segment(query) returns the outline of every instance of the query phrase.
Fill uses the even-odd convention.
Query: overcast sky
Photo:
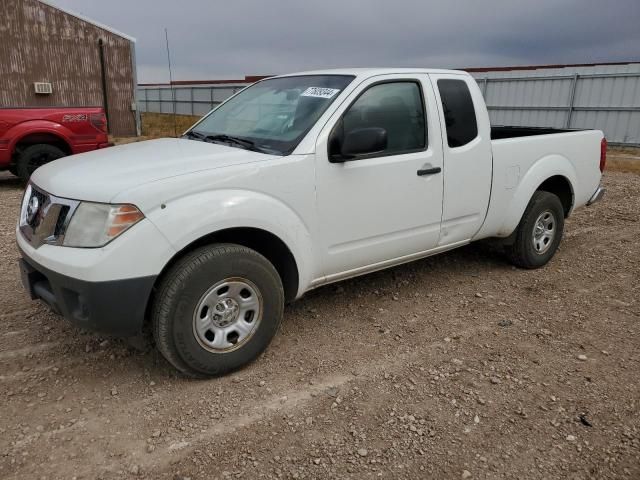
[[[471,67],[563,63],[584,63],[640,60],[640,0],[454,0],[444,1],[422,0],[176,0],[49,0],[54,4],[91,18],[136,38],[139,83],[168,81],[164,29],[168,27],[174,80],[232,78],[255,74],[271,74],[330,67],[362,66]]]

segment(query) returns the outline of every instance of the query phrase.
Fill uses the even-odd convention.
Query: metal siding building
[[[499,69],[468,69],[478,82],[487,102],[492,124],[501,125],[536,126],[564,128],[602,129],[610,143],[640,146],[640,63],[576,65],[549,67],[518,67]]]
[[[110,134],[120,136],[137,135],[139,122],[137,112],[131,109],[136,103],[135,39],[85,18],[37,0],[0,0],[0,107],[95,106],[104,106],[103,72],[100,54],[100,39],[103,44],[104,70]],[[34,82],[52,83],[52,94],[35,94]]]

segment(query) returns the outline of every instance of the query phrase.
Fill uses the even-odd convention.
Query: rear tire
[[[26,182],[37,168],[56,159],[66,156],[65,152],[56,146],[47,144],[35,144],[27,147],[22,151],[17,160],[15,168],[17,175]]]
[[[208,377],[220,375],[242,367],[253,360],[264,351],[275,335],[282,319],[284,306],[284,292],[280,277],[271,263],[256,251],[234,244],[217,244],[199,248],[179,260],[162,278],[156,292],[152,310],[153,333],[159,351],[174,367],[187,376],[196,377]]]
[[[560,199],[554,194],[544,191],[536,191],[532,197],[524,213],[515,233],[514,243],[505,248],[512,263],[521,268],[532,269],[542,267],[553,257],[561,241],[564,227],[564,210]]]

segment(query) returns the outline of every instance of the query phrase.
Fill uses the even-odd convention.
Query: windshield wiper
[[[205,140],[206,136],[205,135],[195,131],[192,130],[187,132],[182,136],[185,137],[192,138],[196,138],[200,140]]]
[[[256,146],[254,142],[250,140],[232,136],[225,134],[214,134],[206,135],[196,131],[192,130],[187,132],[183,136],[183,138],[188,138],[197,139],[201,141],[219,141],[227,143],[232,143],[240,146],[246,149],[266,153],[264,148]]]
[[[256,149],[255,144],[253,141],[223,134],[215,134],[203,136],[203,140],[223,141],[221,142],[233,143],[239,145],[248,149]]]

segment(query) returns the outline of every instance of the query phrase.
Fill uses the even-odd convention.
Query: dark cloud
[[[268,74],[320,68],[355,66],[414,66],[437,67],[494,66],[555,63],[577,63],[640,60],[640,0],[603,1],[599,0],[453,0],[437,2],[424,0],[228,0],[224,1],[196,0],[169,1],[133,0],[51,0],[54,4],[82,14],[137,38],[137,54],[140,82],[167,81],[164,27],[168,27],[174,67],[174,78],[185,79],[232,77],[248,74]]]

